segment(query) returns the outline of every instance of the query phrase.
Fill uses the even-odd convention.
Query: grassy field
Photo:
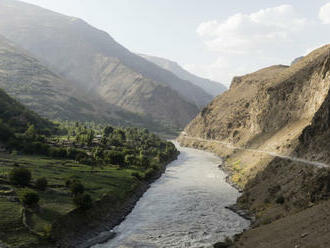
[[[0,154],[0,239],[14,247],[19,247],[23,245],[30,248],[35,243],[40,243],[40,237],[46,237],[51,228],[51,224],[60,216],[64,215],[74,209],[71,192],[65,185],[65,181],[70,178],[79,179],[85,187],[87,193],[91,195],[94,201],[100,199],[103,195],[108,194],[114,196],[120,200],[124,200],[129,194],[139,186],[140,181],[130,175],[134,172],[145,173],[141,169],[134,167],[120,169],[119,167],[110,165],[96,168],[82,164],[78,164],[71,160],[59,160],[38,156],[24,156],[4,154]],[[8,184],[8,173],[16,166],[28,168],[32,173],[32,181],[42,177],[47,177],[49,186],[45,192],[38,191],[33,188],[33,182],[29,188],[36,191],[40,197],[39,205],[40,209],[34,212],[29,216],[28,223],[33,232],[39,233],[41,235],[36,235],[32,233],[23,225],[22,218],[22,213],[23,205],[17,200],[25,189]]]

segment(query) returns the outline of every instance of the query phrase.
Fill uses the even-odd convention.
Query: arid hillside
[[[328,220],[323,214],[324,210],[329,203],[330,189],[329,151],[328,146],[330,139],[329,124],[330,102],[330,46],[328,45],[314,51],[291,66],[273,66],[245,76],[234,78],[230,90],[217,98],[211,103],[186,127],[185,132],[178,138],[183,144],[213,151],[225,158],[224,169],[228,171],[230,180],[244,191],[237,204],[241,208],[246,209],[256,217],[253,228],[236,237],[235,247],[249,248],[256,247],[306,247],[328,247],[330,241],[325,232],[329,227]]]

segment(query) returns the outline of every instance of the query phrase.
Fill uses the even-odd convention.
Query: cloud
[[[237,13],[223,20],[213,20],[201,23],[197,29],[197,33],[201,38],[208,52],[215,54],[219,59],[207,65],[186,65],[186,69],[215,80],[229,84],[233,76],[249,73],[264,67],[276,64],[290,64],[295,58],[305,54],[309,48],[315,47],[319,44],[329,43],[330,39],[329,26],[308,19],[300,15],[292,5],[281,5],[277,7],[262,9],[252,13]],[[323,6],[320,10],[319,16],[323,23],[330,23],[330,3]]]
[[[291,34],[302,30],[306,23],[306,19],[299,17],[294,8],[290,5],[282,5],[274,8],[263,9],[257,12],[250,14],[245,14],[239,13],[232,16],[222,22],[212,21],[201,23],[197,29],[197,33],[203,38],[208,48],[212,51],[241,54],[250,52],[255,49],[260,50],[261,46],[265,44],[276,43],[280,41],[285,42],[290,42]]]
[[[320,8],[319,15],[320,20],[324,23],[322,24],[330,24],[330,3],[328,3],[324,5]]]

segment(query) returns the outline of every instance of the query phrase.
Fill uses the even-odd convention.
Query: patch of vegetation
[[[35,183],[35,187],[39,190],[41,191],[45,191],[48,185],[48,180],[44,177],[37,179]]]
[[[29,185],[29,184],[31,180],[31,172],[26,168],[13,168],[9,175],[9,179],[12,184],[16,185],[25,186]]]
[[[178,152],[173,144],[160,138],[146,129],[130,128],[121,128],[109,126],[104,126],[93,123],[64,122],[56,124],[56,131],[47,135],[42,134],[35,125],[27,125],[25,130],[21,132],[13,132],[16,142],[7,142],[9,153],[0,153],[0,159],[2,163],[0,174],[0,186],[12,189],[11,195],[1,198],[0,205],[0,213],[11,207],[13,210],[11,216],[2,219],[0,214],[0,226],[5,226],[9,228],[0,231],[5,234],[6,238],[0,238],[10,245],[16,246],[21,245],[32,247],[51,235],[52,225],[57,219],[77,208],[84,210],[92,208],[94,202],[110,195],[116,200],[115,204],[123,202],[145,181],[153,179],[166,164],[177,156]],[[21,212],[22,208],[29,208],[28,224],[31,229],[40,236],[33,235],[22,223]],[[20,201],[13,201],[17,195]]]
[[[38,194],[36,192],[29,190],[24,190],[26,191],[22,192],[21,200],[25,205],[29,207],[33,207],[33,206],[37,205],[40,199]]]

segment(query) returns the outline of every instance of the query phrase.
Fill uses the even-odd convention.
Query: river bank
[[[115,238],[104,244],[98,244],[95,248],[136,247],[169,247],[178,248],[183,246],[190,247],[213,247],[213,244],[220,240],[224,240],[228,236],[233,236],[249,226],[249,222],[226,208],[225,207],[234,203],[239,195],[238,191],[225,182],[225,173],[217,167],[221,162],[220,158],[208,152],[178,146],[177,149],[180,150],[180,155],[177,160],[170,164],[162,177],[155,182],[138,202],[136,206],[123,222],[113,230],[117,233]]]
[[[227,163],[220,166],[230,173],[227,179],[237,185],[242,190],[242,194],[231,209],[238,213],[244,209],[243,215],[248,214],[256,217],[249,229],[234,237],[234,244],[229,247],[242,248],[270,248],[296,247],[303,248],[312,247],[325,248],[329,247],[329,238],[325,234],[329,227],[329,220],[322,212],[329,204],[329,179],[330,172],[329,168],[321,167],[314,163],[308,163],[301,159],[288,159],[287,156],[267,157],[250,149],[230,150],[218,142],[201,140],[195,140],[181,136],[179,140],[182,145],[210,151],[226,158]],[[255,169],[249,167],[253,162]],[[319,224],[312,220],[317,219]]]
[[[57,222],[53,224],[51,236],[51,239],[55,241],[57,247],[66,248],[80,248],[89,247],[100,242],[105,242],[105,237],[104,232],[110,232],[111,229],[121,223],[132,210],[138,201],[149,188],[151,184],[159,178],[165,171],[168,164],[177,159],[179,154],[176,154],[165,163],[161,165],[161,169],[148,181],[141,181],[139,185],[124,202],[119,202],[111,196],[104,196],[102,199],[95,202],[93,208],[87,211],[87,212],[77,209],[60,218]],[[113,235],[111,234],[107,237],[111,238]],[[85,246],[87,242],[89,246]]]

